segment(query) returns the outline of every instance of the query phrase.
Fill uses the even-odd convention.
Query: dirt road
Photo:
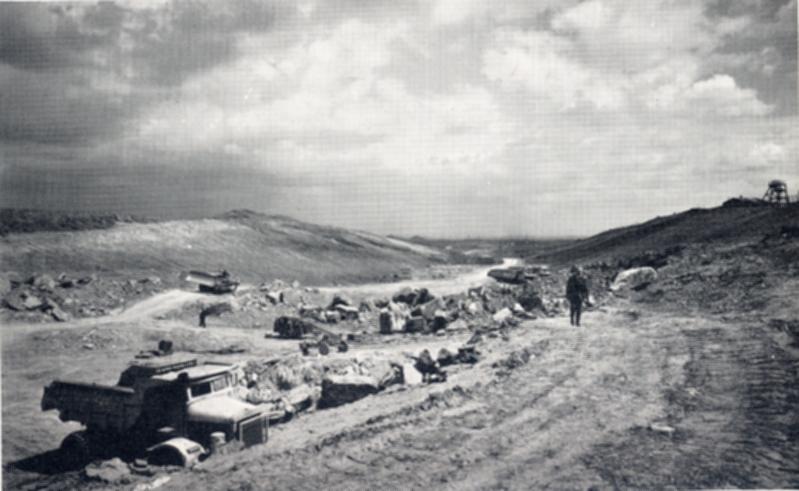
[[[799,447],[795,444],[799,424],[794,413],[799,392],[796,382],[797,352],[759,327],[716,320],[645,314],[635,321],[622,312],[588,314],[585,329],[569,328],[563,318],[529,322],[514,332],[508,344],[498,340],[486,346],[490,358],[471,371],[458,372],[446,385],[375,396],[351,405],[306,416],[301,421],[275,430],[270,445],[223,458],[196,472],[176,474],[170,483],[178,488],[235,489],[365,489],[392,488],[401,482],[404,489],[562,489],[615,488],[640,489],[724,487],[799,487]],[[489,365],[512,350],[526,347],[535,355],[528,363],[502,376]]]
[[[602,489],[611,488],[642,489],[728,487],[799,487],[799,419],[795,413],[799,397],[799,351],[791,339],[759,322],[657,312],[619,300],[603,310],[586,313],[583,328],[570,328],[565,317],[528,321],[510,331],[510,340],[486,337],[478,346],[484,358],[472,368],[457,366],[444,384],[394,388],[346,406],[311,413],[271,430],[269,444],[227,456],[217,456],[193,470],[170,473],[167,489],[418,489]],[[167,331],[186,345],[247,339],[244,332],[225,328],[203,331],[167,321],[140,322],[166,306],[194,299],[192,292],[166,293],[115,317],[125,321],[53,331],[53,337],[21,336],[10,346],[3,337],[3,444],[17,457],[52,448],[70,430],[53,415],[37,411],[42,384],[53,377],[76,378],[94,373],[114,377],[132,353],[132,348]],[[15,471],[9,475],[16,488],[56,489],[89,485],[73,474],[48,477]],[[355,347],[353,351],[416,350],[463,342],[466,333],[439,338],[427,336],[402,338],[390,346]],[[83,335],[109,335],[116,344],[102,351],[86,351],[70,343],[63,349],[47,348],[65,333]],[[265,339],[254,330],[252,357],[297,348]],[[384,285],[371,285],[358,291],[377,294]],[[454,281],[460,289],[471,280],[460,277]]]
[[[495,281],[486,275],[490,270],[495,268],[517,266],[522,262],[515,258],[505,258],[501,265],[494,265],[489,267],[479,268],[465,274],[459,275],[453,278],[421,280],[409,280],[387,283],[375,283],[344,287],[325,287],[318,289],[322,292],[330,294],[341,293],[348,295],[360,295],[367,294],[377,296],[388,296],[404,288],[427,288],[433,294],[438,296],[454,294],[465,291],[472,287]]]

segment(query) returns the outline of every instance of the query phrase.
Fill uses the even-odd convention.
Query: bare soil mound
[[[720,207],[709,209],[694,209],[665,217],[661,217],[636,225],[610,230],[588,238],[575,241],[550,252],[534,255],[534,261],[562,264],[573,262],[617,261],[627,259],[650,256],[667,256],[679,251],[681,247],[691,244],[699,244],[750,241],[759,241],[766,237],[778,237],[786,230],[792,230],[799,226],[799,203],[783,207],[762,206],[750,207]]]
[[[126,277],[156,275],[161,276],[167,284],[176,281],[180,272],[193,269],[210,270],[226,269],[244,281],[280,278],[315,284],[393,279],[403,271],[442,261],[445,256],[433,248],[367,233],[308,224],[285,217],[269,216],[242,209],[211,219],[171,221],[146,223],[111,221],[113,217],[79,226],[61,226],[58,218],[48,217],[51,226],[32,226],[16,226],[13,220],[4,224],[12,233],[0,239],[0,261],[6,271],[14,271],[23,276],[38,272],[80,274],[88,272],[105,273]]]

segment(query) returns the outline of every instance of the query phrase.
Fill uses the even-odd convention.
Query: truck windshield
[[[222,390],[228,387],[228,381],[226,377],[222,377],[196,384],[190,386],[190,393],[192,398],[197,397]]]

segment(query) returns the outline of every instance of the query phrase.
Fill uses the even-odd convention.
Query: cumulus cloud
[[[169,193],[168,209],[215,211],[244,205],[303,218],[396,233],[439,233],[459,235],[587,233],[683,207],[715,204],[728,195],[759,190],[762,179],[796,176],[796,0],[705,0],[628,2],[623,0],[459,1],[234,1],[73,4],[0,4],[0,205],[47,204],[64,208],[74,197],[68,181],[80,175],[81,207],[104,206],[159,210],[158,193]],[[47,190],[47,198],[27,199],[34,190]],[[120,199],[108,200],[109,184]]]
[[[253,42],[248,48],[254,54],[243,58],[233,66],[221,67],[187,84],[187,97],[178,102],[158,105],[142,116],[138,138],[177,150],[188,151],[234,144],[267,167],[279,166],[286,172],[311,171],[321,166],[363,161],[398,169],[419,172],[432,162],[469,165],[492,154],[501,143],[502,119],[489,91],[467,85],[455,87],[450,93],[438,95],[412,94],[401,80],[381,72],[390,63],[392,47],[407,35],[406,24],[370,25],[357,21],[349,21],[310,42],[300,41],[263,59]],[[240,89],[232,93],[228,90],[232,85]]]
[[[24,4],[0,3],[0,109],[0,129],[5,138],[22,141],[82,144],[120,132],[127,126],[126,119],[191,76],[228,60],[234,55],[233,48],[237,34],[268,29],[277,10],[261,3],[242,0],[236,2],[138,4]]]
[[[554,102],[561,109],[571,109],[583,104],[588,104],[598,109],[618,109],[624,105],[624,98],[620,84],[606,76],[581,64],[569,56],[572,46],[569,40],[545,32],[535,31],[502,31],[495,37],[494,44],[485,51],[483,72],[488,79],[500,83],[506,87],[520,86],[528,89],[540,98]]]
[[[513,28],[498,33],[485,51],[483,71],[487,78],[508,87],[520,86],[529,89],[536,97],[551,101],[559,108],[591,107],[600,110],[628,110],[632,108],[712,117],[760,116],[768,113],[774,108],[760,100],[755,90],[741,87],[731,75],[723,73],[704,74],[703,57],[722,44],[725,37],[751,24],[749,16],[732,18],[713,24],[705,15],[701,2],[649,2],[643,5],[613,0],[590,0],[563,10],[551,19],[551,30]]]
[[[710,111],[722,116],[761,115],[768,113],[772,108],[759,100],[754,90],[739,88],[734,79],[728,75],[714,75],[713,77],[693,83],[685,93],[686,103],[689,107],[694,105],[698,106],[698,111]]]

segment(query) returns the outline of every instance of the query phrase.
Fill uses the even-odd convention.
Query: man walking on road
[[[582,270],[576,265],[571,268],[571,273],[566,285],[566,297],[570,304],[570,321],[572,326],[580,326],[580,320],[583,302],[588,299],[589,293],[586,279],[583,275]]]

